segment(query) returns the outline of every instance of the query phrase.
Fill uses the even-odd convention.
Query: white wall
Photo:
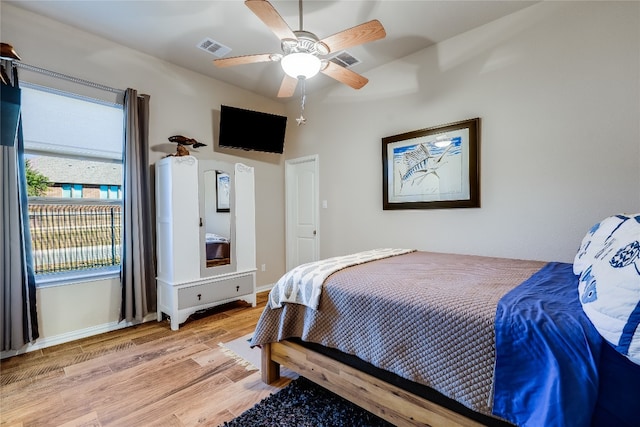
[[[309,94],[305,110],[308,125],[292,129],[287,159],[318,153],[320,158],[320,194],[329,207],[321,210],[321,258],[376,247],[408,247],[426,250],[544,260],[571,261],[584,234],[594,223],[611,214],[640,212],[640,2],[544,2],[367,73],[370,83],[359,91],[340,86],[324,94]],[[381,137],[476,117],[482,118],[481,145],[481,208],[428,210],[382,211]],[[297,102],[288,103],[289,116],[299,115]]]
[[[257,286],[273,284],[284,271],[284,235],[283,156],[272,154],[248,153],[238,150],[213,151],[213,144],[217,139],[217,127],[220,105],[225,104],[279,114],[284,114],[284,105],[254,94],[162,61],[147,55],[2,2],[0,34],[2,41],[12,44],[25,63],[123,90],[129,87],[150,95],[150,163],[154,163],[170,152],[175,152],[175,145],[166,141],[170,135],[181,134],[195,138],[208,146],[191,152],[200,159],[215,159],[230,163],[241,162],[255,168],[256,184],[256,201],[257,265],[267,264],[266,272],[257,271]],[[118,280],[102,280],[88,283],[42,289],[37,292],[41,341],[96,331],[101,327],[107,327],[118,320],[120,284]],[[200,248],[184,248],[198,254]]]

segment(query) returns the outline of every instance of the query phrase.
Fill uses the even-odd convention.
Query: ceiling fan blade
[[[217,59],[213,60],[213,63],[218,67],[226,67],[247,64],[253,63],[266,62],[271,61],[271,54],[255,54],[251,55],[248,55]]]
[[[368,79],[365,77],[348,69],[334,63],[328,60],[326,69],[321,70],[321,72],[330,77],[355,89],[360,89],[368,83]]]
[[[296,36],[281,16],[269,2],[265,0],[246,0],[245,4],[258,18],[262,20],[279,39],[292,39],[297,40]]]
[[[331,52],[336,52],[351,47],[384,38],[386,36],[386,32],[381,23],[377,20],[372,20],[367,22],[340,32],[325,38],[320,41],[328,46]]]
[[[280,98],[284,98],[293,96],[298,82],[298,79],[285,74],[282,82],[277,96]]]

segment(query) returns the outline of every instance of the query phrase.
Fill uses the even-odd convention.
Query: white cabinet
[[[202,161],[200,166],[194,156],[164,158],[156,163],[156,228],[157,250],[157,305],[158,321],[162,320],[163,313],[171,317],[171,330],[176,330],[189,316],[197,311],[232,301],[242,299],[256,306],[255,275],[255,205],[253,168],[240,164],[231,165],[214,161]],[[208,215],[204,206],[207,198],[217,197],[215,192],[205,193],[204,176],[207,171],[217,172],[214,179],[223,171],[230,181],[229,209]],[[222,233],[231,242],[228,259],[207,263],[205,236],[210,235],[207,231],[215,229],[214,220],[224,223],[227,231]]]

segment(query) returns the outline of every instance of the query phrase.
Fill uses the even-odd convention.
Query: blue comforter
[[[503,297],[499,303],[496,314],[496,358],[493,413],[519,426],[590,426],[598,395],[599,380],[598,367],[603,340],[585,315],[578,299],[577,280],[569,263],[549,263],[524,283]]]

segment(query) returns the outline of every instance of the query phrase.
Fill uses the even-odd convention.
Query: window
[[[121,248],[120,244],[123,170],[122,165],[123,111],[122,106],[26,83],[22,85],[22,114],[29,197],[29,213],[34,265],[38,285],[76,281],[119,272]]]
[[[70,198],[71,196],[71,185],[69,184],[61,184],[62,194],[61,192],[61,197],[66,198]]]
[[[119,186],[111,185],[112,186],[102,185],[100,187],[100,199],[117,199],[121,198],[121,191]]]
[[[71,191],[71,197],[74,198],[82,198],[82,184],[73,184]]]

